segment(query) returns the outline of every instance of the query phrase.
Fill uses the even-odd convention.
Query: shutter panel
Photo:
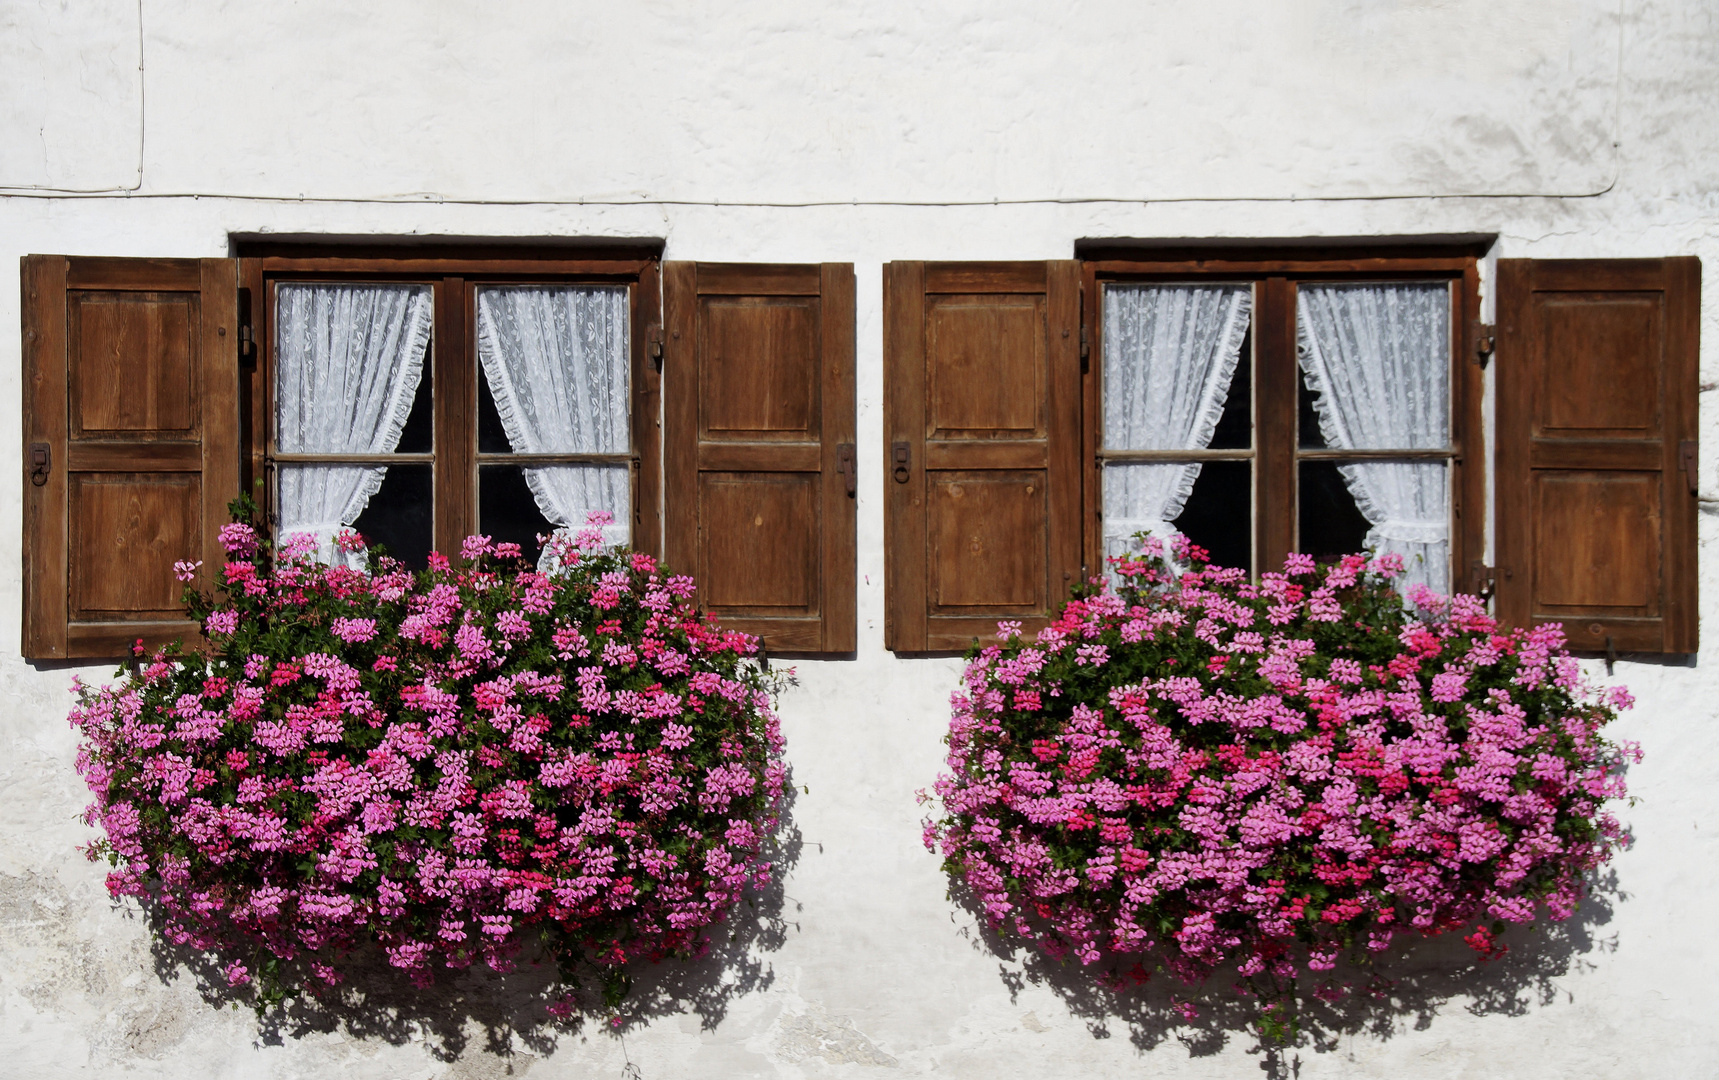
[[[1498,312],[1498,613],[1513,625],[1562,621],[1573,649],[1693,653],[1697,644],[1696,505],[1693,441],[1696,437],[1699,262],[1694,258],[1587,261],[1500,260]]]
[[[664,371],[665,459],[665,556],[669,568],[696,576],[702,606],[734,629],[762,636],[768,650],[782,652],[852,652],[856,647],[854,441],[854,278],[851,264],[753,265],[672,262],[663,264],[669,337]]]
[[[22,651],[30,659],[119,657],[140,637],[151,648],[177,638],[194,645],[201,629],[184,616],[174,561],[203,561],[195,586],[208,590],[223,559],[217,531],[228,519],[225,505],[239,493],[239,448],[236,261],[226,259],[180,260],[27,256],[22,265],[24,344],[24,616]]]
[[[1029,631],[1043,625],[1066,598],[1081,572],[1079,264],[1073,261],[1017,263],[889,263],[885,269],[885,373],[886,647],[900,651],[964,650],[975,639],[993,639],[999,619],[1021,620]]]

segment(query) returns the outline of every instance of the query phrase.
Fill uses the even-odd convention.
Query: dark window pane
[[[479,530],[497,543],[510,542],[519,544],[527,560],[535,564],[540,548],[536,537],[553,533],[556,527],[541,513],[520,467],[508,465],[483,465],[479,471]]]
[[[488,384],[488,378],[480,370],[478,382],[479,399],[478,404],[478,448],[480,453],[510,453],[513,449],[506,435],[493,395]]]
[[[389,467],[380,488],[353,526],[370,545],[384,547],[386,552],[414,569],[425,567],[433,541],[433,489],[432,468],[427,465],[397,465]]]
[[[1320,428],[1318,416],[1314,403],[1315,396],[1308,386],[1305,373],[1297,364],[1298,392],[1298,431],[1300,447],[1306,449],[1327,448],[1327,443]]]
[[[1213,565],[1251,569],[1252,533],[1251,463],[1244,461],[1210,461],[1204,463],[1182,513],[1172,524],[1192,541],[1208,551]]]
[[[421,379],[416,392],[411,410],[402,431],[396,452],[407,453],[427,453],[433,450],[433,407],[432,403],[433,381],[432,365],[433,361],[433,349],[426,345]]]
[[[1216,426],[1210,448],[1215,449],[1246,449],[1252,446],[1252,380],[1251,375],[1252,335],[1250,327],[1243,341],[1238,362],[1220,418]]]
[[[1358,508],[1334,461],[1301,462],[1299,477],[1299,550],[1321,561],[1329,561],[1339,556],[1363,550],[1369,524]]]

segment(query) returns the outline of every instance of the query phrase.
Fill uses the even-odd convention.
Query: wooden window
[[[900,651],[950,651],[993,635],[999,619],[1019,620],[1029,630],[1044,625],[1081,573],[1080,498],[1080,286],[1077,262],[1017,263],[889,263],[885,269],[885,438],[886,647]]]
[[[239,491],[236,271],[231,259],[173,260],[28,256],[22,261],[24,362],[23,654],[31,660],[122,656],[138,638],[149,647],[196,636],[200,628],[184,619],[174,561],[202,562],[194,583],[208,589],[223,560],[216,533],[227,520],[226,503]]]
[[[1696,437],[1700,263],[1687,257],[1658,260],[1500,260],[1498,309],[1497,594],[1499,616],[1512,624],[1562,622],[1572,646],[1581,650],[1685,653],[1697,650]]]
[[[854,279],[852,265],[743,265],[673,262],[664,266],[668,335],[665,354],[666,550],[668,565],[697,576],[701,604],[730,627],[762,636],[769,651],[843,654],[856,648],[854,396]]]
[[[1373,526],[1356,498],[1357,476],[1379,463],[1402,463],[1424,472],[1442,469],[1447,493],[1448,561],[1431,577],[1463,588],[1469,584],[1469,566],[1484,550],[1484,465],[1480,410],[1483,378],[1469,328],[1479,311],[1475,254],[1271,253],[1267,256],[1167,252],[1147,258],[1095,257],[1083,263],[1084,323],[1091,353],[1085,372],[1085,554],[1087,572],[1100,573],[1107,553],[1105,519],[1122,508],[1104,506],[1105,472],[1140,467],[1199,466],[1196,481],[1170,526],[1211,551],[1214,561],[1258,571],[1279,567],[1291,550],[1327,557],[1361,549]],[[1105,386],[1106,335],[1116,333],[1106,309],[1106,290],[1214,289],[1246,289],[1251,300],[1248,326],[1219,420],[1208,443],[1136,450],[1104,427],[1107,403],[1114,413],[1118,388]],[[1443,381],[1449,399],[1428,404],[1431,411],[1418,432],[1344,430],[1345,444],[1325,439],[1332,403],[1318,401],[1300,356],[1300,332],[1330,333],[1313,314],[1316,305],[1351,292],[1385,294],[1380,303],[1414,300],[1423,321],[1421,362],[1444,366],[1421,371],[1427,382]],[[1414,530],[1393,522],[1385,527],[1407,534]],[[1334,385],[1325,388],[1333,394],[1358,392]]]
[[[252,483],[261,478],[272,521],[280,528],[281,484],[293,471],[340,466],[386,466],[382,484],[353,526],[412,565],[421,565],[429,549],[455,553],[465,536],[480,533],[521,545],[529,558],[537,554],[536,537],[555,530],[531,482],[533,469],[627,474],[626,537],[636,550],[661,555],[659,377],[649,344],[661,333],[659,263],[650,253],[594,253],[571,258],[566,250],[461,252],[408,249],[358,255],[323,248],[250,251],[241,263],[261,359],[248,379],[247,474]],[[428,292],[434,319],[411,412],[393,449],[382,452],[307,452],[282,439],[281,362],[282,299],[321,286],[379,286]],[[527,326],[526,333],[554,336],[550,310],[563,298],[603,301],[626,313],[604,347],[618,351],[628,388],[607,438],[580,445],[513,445],[502,408],[480,361],[480,304],[494,302],[488,317],[520,290],[539,300],[543,325]]]

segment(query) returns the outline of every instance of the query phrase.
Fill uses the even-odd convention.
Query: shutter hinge
[[[663,329],[659,324],[648,327],[647,334],[647,351],[658,373],[662,372],[664,359],[664,340]]]
[[[642,508],[637,494],[642,474],[642,456],[634,453],[629,460],[630,481],[633,493],[634,523],[635,528],[642,526]]]
[[[253,327],[251,290],[247,288],[239,288],[237,298],[237,339],[235,343],[240,367],[244,368],[254,366],[256,361],[256,348]],[[225,331],[223,327],[219,332],[224,335]]]
[[[854,444],[845,442],[838,445],[837,450],[837,468],[844,481],[847,496],[851,498],[855,497],[857,488],[857,468]]]
[[[1496,329],[1495,324],[1475,320],[1471,321],[1471,343],[1474,362],[1484,368],[1488,359],[1495,353],[1496,343]]]
[[[1696,440],[1682,440],[1679,444],[1679,463],[1687,478],[1690,494],[1694,495],[1698,494],[1699,473],[1698,460],[1698,444]]]
[[[1083,323],[1080,332],[1079,354],[1081,365],[1081,370],[1083,374],[1090,371],[1090,341],[1088,327]]]

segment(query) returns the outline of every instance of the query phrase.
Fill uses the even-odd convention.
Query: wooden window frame
[[[1114,282],[1248,282],[1256,284],[1253,324],[1254,435],[1251,455],[1253,462],[1253,572],[1278,568],[1296,545],[1300,461],[1361,455],[1301,450],[1298,437],[1295,288],[1301,283],[1444,279],[1452,283],[1451,372],[1451,589],[1476,588],[1483,570],[1486,536],[1486,466],[1482,403],[1485,374],[1471,331],[1480,316],[1478,260],[1484,248],[1466,245],[1459,251],[1309,250],[1298,252],[1195,249],[1133,252],[1095,251],[1082,264],[1083,327],[1085,331],[1083,454],[1091,466],[1084,490],[1084,569],[1088,577],[1102,574],[1102,286]]]
[[[477,443],[479,366],[475,341],[477,287],[487,285],[621,285],[628,288],[630,314],[631,445],[624,457],[630,465],[633,549],[662,557],[662,463],[660,367],[650,351],[661,335],[660,252],[654,248],[588,249],[510,247],[376,248],[258,244],[241,246],[239,253],[240,317],[249,325],[256,351],[241,380],[241,447],[243,489],[256,492],[260,479],[271,525],[275,523],[273,415],[274,284],[280,281],[425,284],[433,289],[432,380],[434,450],[423,455],[388,455],[390,463],[430,463],[433,471],[433,549],[456,553],[465,537],[478,531],[478,471],[480,464],[548,460],[542,455],[480,454]],[[551,455],[556,460],[594,457],[590,455]]]

